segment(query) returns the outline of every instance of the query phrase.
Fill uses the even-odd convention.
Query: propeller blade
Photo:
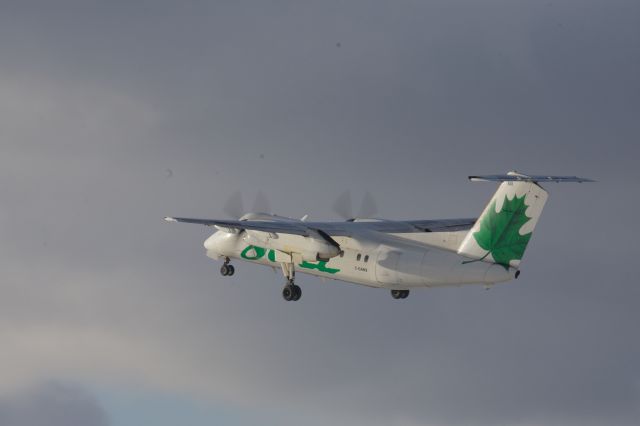
[[[242,198],[242,195],[240,191],[235,191],[227,200],[224,206],[223,211],[226,215],[234,219],[238,219],[244,215],[245,211]]]
[[[333,205],[333,209],[335,213],[343,219],[346,220],[353,218],[353,213],[351,197],[350,192],[347,190],[339,196],[336,200]]]
[[[360,209],[358,213],[358,218],[371,218],[375,216],[378,212],[377,204],[375,200],[370,192],[366,192],[361,204]]]
[[[271,213],[271,208],[270,203],[268,199],[262,191],[258,191],[254,200],[252,211],[258,213]]]

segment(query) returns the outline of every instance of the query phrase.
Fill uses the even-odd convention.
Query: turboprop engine
[[[243,239],[246,243],[287,253],[299,253],[303,261],[327,261],[331,258],[339,255],[342,250],[336,241],[332,239],[329,235],[320,230],[311,231],[309,236],[275,234],[249,230],[245,234]]]
[[[300,250],[301,255],[303,260],[308,261],[327,261],[331,258],[337,256],[341,252],[339,245],[330,242],[323,239],[322,240],[315,238],[307,237],[305,240],[304,249]]]

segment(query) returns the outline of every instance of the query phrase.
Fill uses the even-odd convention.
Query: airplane
[[[319,222],[297,219],[259,212],[249,213],[236,220],[200,219],[176,217],[165,217],[165,221],[198,224],[216,228],[216,232],[203,242],[208,258],[224,260],[219,272],[224,276],[233,276],[236,270],[230,259],[236,259],[281,269],[286,281],[281,296],[287,301],[298,301],[303,293],[295,281],[296,271],[324,278],[339,280],[371,287],[389,289],[393,299],[406,299],[411,289],[479,284],[488,288],[495,284],[517,279],[520,274],[519,265],[549,195],[540,182],[596,182],[590,179],[568,176],[527,175],[512,171],[506,174],[469,176],[470,181],[500,182],[498,189],[478,218],[427,220],[395,220],[355,218],[344,221]]]

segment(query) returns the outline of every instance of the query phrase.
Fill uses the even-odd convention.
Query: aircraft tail
[[[592,180],[570,176],[528,176],[512,171],[505,175],[473,176],[468,177],[473,181],[490,181],[501,182],[496,192],[472,228],[467,234],[458,248],[458,254],[477,260],[500,264],[506,268],[513,267],[517,269],[537,223],[549,194],[537,183],[542,181],[551,182],[592,182]]]

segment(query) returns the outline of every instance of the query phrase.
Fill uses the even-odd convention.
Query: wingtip
[[[163,219],[167,222],[177,222],[177,220],[175,218],[171,217],[166,217]]]

